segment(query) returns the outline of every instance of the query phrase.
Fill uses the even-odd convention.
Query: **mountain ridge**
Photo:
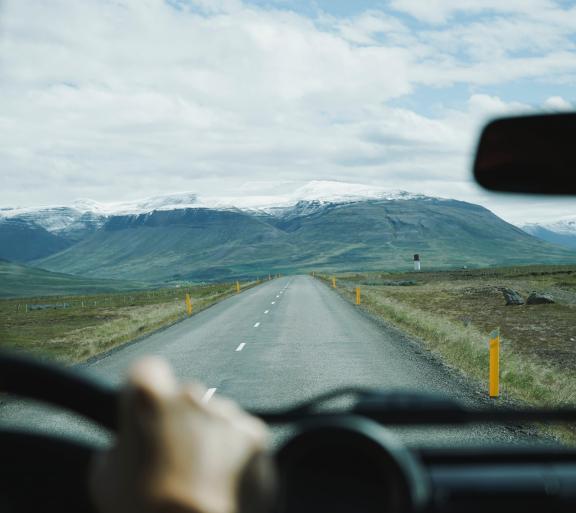
[[[524,231],[543,240],[569,248],[576,249],[576,215],[564,216],[558,219],[551,221],[539,223],[527,223],[520,226]]]
[[[202,197],[195,193],[185,192],[161,195],[133,201],[109,203],[102,203],[87,199],[74,200],[70,205],[59,205],[32,207],[5,207],[0,209],[0,219],[7,218],[30,219],[50,231],[57,232],[65,230],[67,226],[77,222],[83,215],[90,214],[95,218],[103,220],[110,217],[125,215],[137,215],[162,210],[172,210],[196,208],[208,208],[214,210],[240,210],[253,213],[258,212],[281,216],[284,211],[292,208],[299,203],[314,203],[318,205],[332,203],[346,203],[371,199],[404,199],[427,198],[428,196],[400,190],[342,182],[316,180],[308,183],[289,194],[272,196],[250,195],[234,197]]]
[[[141,279],[145,276],[158,280],[200,280],[254,276],[277,272],[306,272],[313,270],[332,272],[351,270],[404,269],[410,265],[413,253],[423,254],[423,265],[438,267],[505,265],[540,262],[576,263],[576,253],[542,242],[503,220],[484,207],[456,200],[438,200],[431,198],[400,200],[369,200],[345,203],[326,203],[320,208],[294,216],[280,217],[260,212],[214,210],[205,208],[183,209],[113,217],[99,230],[79,243],[59,253],[34,262],[43,268],[87,276],[130,279]]]
[[[441,268],[463,266],[470,267],[540,263],[576,263],[576,252],[538,239],[500,218],[483,206],[461,201],[356,184],[315,181],[273,201],[269,196],[247,196],[235,206],[223,198],[207,201],[192,193],[160,196],[106,207],[89,200],[77,201],[74,208],[68,206],[0,210],[0,248],[0,258],[34,264],[51,271],[101,278],[166,281],[223,279],[264,275],[270,272],[290,272],[395,269],[407,269],[414,253],[422,254],[424,266]],[[38,242],[33,254],[26,250],[25,226],[30,228],[29,238]],[[18,225],[23,232],[16,234],[2,230]]]

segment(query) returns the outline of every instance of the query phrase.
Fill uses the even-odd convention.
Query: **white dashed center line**
[[[269,312],[269,310],[267,310],[263,312],[265,313],[263,314],[268,314]]]
[[[257,322],[254,324],[254,328],[255,328],[259,327],[260,323],[261,322]]]
[[[242,350],[245,346],[247,344],[243,343],[240,343],[238,347],[237,346],[236,351],[242,351]]]
[[[209,388],[204,395],[202,399],[202,402],[207,403],[212,397],[217,389],[215,388]]]
[[[281,295],[277,295],[276,298],[279,298],[280,296]]]
[[[274,305],[275,303],[275,301],[272,301],[271,304]]]

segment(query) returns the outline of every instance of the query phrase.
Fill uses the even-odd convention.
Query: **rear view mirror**
[[[565,195],[576,194],[576,114],[561,114],[535,115],[497,119],[491,122],[484,128],[478,145],[474,166],[474,175],[477,182],[485,188],[496,191]]]

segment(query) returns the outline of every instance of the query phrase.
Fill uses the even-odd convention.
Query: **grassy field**
[[[9,298],[43,296],[57,296],[67,294],[94,294],[117,293],[122,291],[147,289],[154,285],[147,283],[122,280],[108,280],[88,278],[52,272],[0,259],[0,298]]]
[[[488,334],[496,327],[500,328],[502,338],[501,351],[501,390],[503,398],[526,401],[531,404],[546,405],[576,404],[576,266],[527,266],[523,267],[436,272],[350,274],[337,276],[338,289],[348,300],[353,301],[355,287],[360,285],[362,296],[362,307],[418,338],[433,352],[440,356],[445,362],[475,379],[487,390],[488,368]],[[513,288],[526,297],[531,291],[546,292],[553,296],[555,304],[506,306],[501,287]]]
[[[76,363],[135,339],[186,317],[185,294],[190,293],[194,314],[235,293],[235,285],[228,283],[179,288],[168,288],[119,294],[101,294],[86,296],[53,296],[19,299],[0,300],[0,348],[21,350],[67,363]],[[242,284],[243,289],[255,285],[251,282]]]

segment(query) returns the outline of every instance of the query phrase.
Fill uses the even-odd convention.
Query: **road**
[[[186,320],[137,342],[125,346],[87,365],[85,370],[107,380],[118,383],[131,363],[145,355],[154,354],[166,358],[172,365],[177,376],[182,380],[197,380],[205,384],[209,390],[206,400],[216,393],[233,398],[248,408],[274,408],[290,404],[339,387],[354,385],[392,389],[402,389],[445,393],[471,405],[478,401],[478,395],[463,379],[450,372],[414,342],[394,329],[376,323],[321,282],[308,276],[292,276],[267,282],[228,299]],[[0,409],[0,425],[16,425],[86,436],[104,440],[105,436],[90,424],[60,412],[32,407],[21,402],[11,402]],[[435,430],[426,436],[429,443],[462,443],[486,441],[519,441],[523,437],[511,429],[482,427],[464,430]],[[402,430],[398,433],[410,443],[422,435],[422,431]],[[286,435],[286,430],[276,430],[276,443]]]

